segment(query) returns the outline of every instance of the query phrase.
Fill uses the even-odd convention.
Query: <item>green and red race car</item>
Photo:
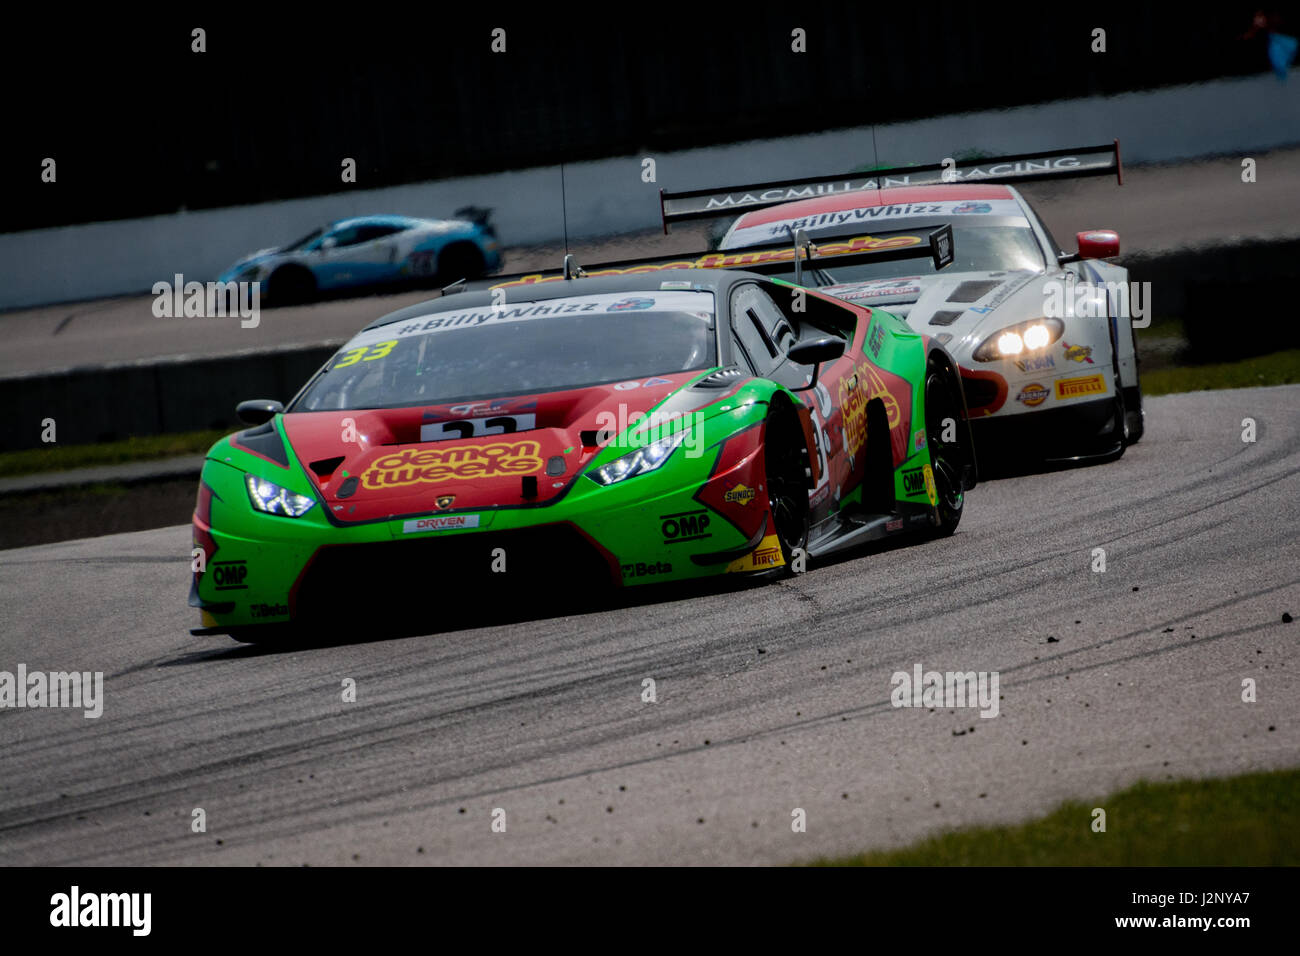
[[[252,427],[217,442],[205,457],[193,525],[196,555],[190,603],[201,610],[202,632],[256,640],[286,622],[314,629],[334,627],[361,601],[370,609],[411,605],[431,613],[475,587],[495,601],[520,604],[539,596],[734,574],[780,575],[840,548],[906,531],[952,533],[976,477],[957,365],[941,346],[895,317],[735,267],[757,262],[748,252],[720,262],[680,261],[585,275],[578,270],[501,282],[495,290],[447,295],[377,319],[344,345],[285,407],[274,401],[244,402],[239,413]]]

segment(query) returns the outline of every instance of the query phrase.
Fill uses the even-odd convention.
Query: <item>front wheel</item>
[[[796,550],[806,550],[809,533],[809,455],[802,429],[794,409],[782,404],[770,413],[766,425],[765,447],[766,481],[772,525],[769,531],[777,536],[787,568],[792,568]]]
[[[964,507],[965,474],[973,451],[967,446],[969,434],[965,420],[964,407],[955,374],[941,364],[933,362],[928,367],[925,388],[926,438],[929,449],[939,523],[934,532],[935,537],[951,535],[960,522]]]

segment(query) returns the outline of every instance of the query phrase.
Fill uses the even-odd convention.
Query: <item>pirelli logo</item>
[[[1058,379],[1055,383],[1056,398],[1061,399],[1068,399],[1091,395],[1105,394],[1107,390],[1104,378],[1100,375],[1091,375],[1086,377]]]

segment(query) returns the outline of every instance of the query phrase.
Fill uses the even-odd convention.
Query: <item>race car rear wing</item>
[[[1114,174],[1122,186],[1122,167],[1119,142],[1118,138],[1108,145],[1053,150],[991,158],[899,167],[840,175],[676,192],[660,190],[661,212],[664,234],[673,222],[733,215],[796,200],[857,191],[903,186],[967,183],[1010,183],[1062,177],[1076,177]]]
[[[927,230],[904,230],[855,237],[814,244],[801,229],[795,234],[793,243],[756,246],[736,250],[699,252],[611,261],[580,267],[572,255],[566,255],[562,269],[500,277],[490,286],[491,290],[585,277],[646,273],[672,269],[734,269],[766,274],[787,271],[793,266],[796,284],[801,283],[803,270],[832,262],[838,266],[929,257],[938,271],[953,262],[954,248],[951,224]]]

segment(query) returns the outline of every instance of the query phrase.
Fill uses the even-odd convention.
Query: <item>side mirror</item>
[[[281,402],[273,400],[260,399],[256,400],[248,400],[238,403],[236,410],[238,417],[244,422],[251,425],[258,425],[266,423],[276,414],[282,413],[284,408]]]
[[[811,381],[803,387],[792,389],[792,391],[802,391],[814,388],[817,383],[821,363],[836,360],[844,354],[847,344],[843,339],[827,336],[818,337],[799,341],[787,351],[787,357],[798,365],[813,365],[813,373]]]
[[[846,341],[835,337],[825,336],[798,342],[787,351],[788,357],[797,364],[804,365],[817,365],[823,362],[834,361],[842,356],[846,348]]]
[[[1120,243],[1119,236],[1112,230],[1092,230],[1077,233],[1078,253],[1078,259],[1102,259],[1119,255],[1120,250]]]

